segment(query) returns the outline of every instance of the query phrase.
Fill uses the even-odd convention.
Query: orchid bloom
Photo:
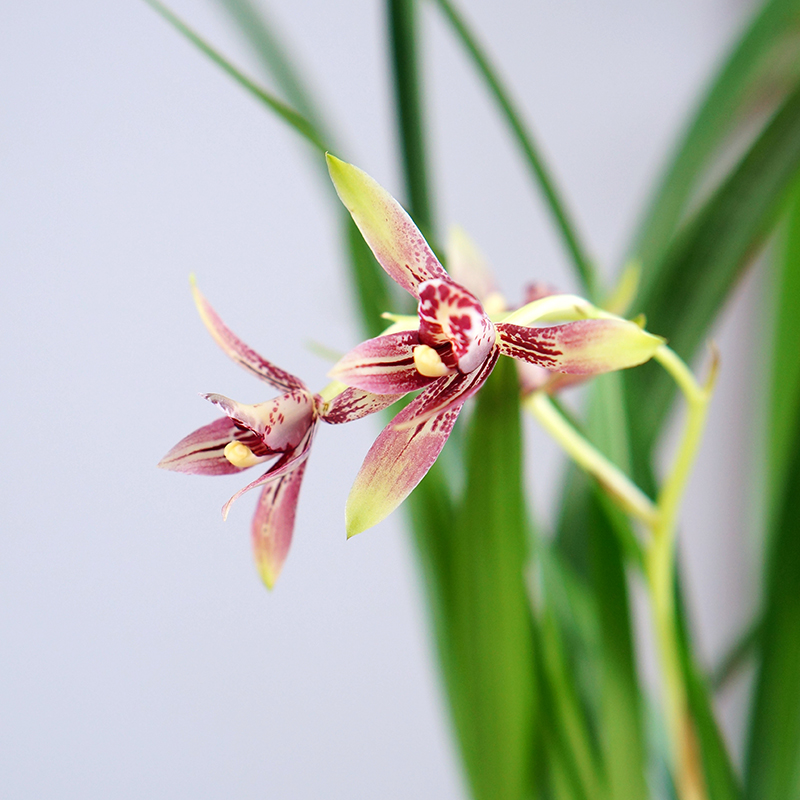
[[[225,519],[234,500],[252,489],[263,486],[252,524],[252,544],[257,567],[266,587],[272,588],[284,564],[291,542],[299,492],[317,422],[321,420],[333,424],[351,421],[383,409],[400,395],[379,395],[334,384],[322,394],[312,394],[300,379],[280,369],[253,351],[229,330],[197,288],[193,287],[194,298],[202,320],[216,342],[230,358],[252,374],[285,393],[269,401],[247,406],[218,394],[202,395],[225,412],[224,416],[188,435],[170,450],[157,466],[173,471],[204,475],[228,475],[272,460],[266,472],[233,495],[222,508]]]
[[[451,277],[474,294],[490,315],[508,314],[516,308],[510,305],[498,288],[493,274],[484,258],[472,241],[462,229],[455,227],[450,230],[445,249],[446,261]],[[551,370],[532,362],[518,360],[517,371],[522,394],[527,395],[535,391],[543,390],[551,394],[582,383],[589,378],[590,374],[570,374]],[[544,298],[561,294],[554,286],[540,282],[534,282],[525,286],[523,306]]]
[[[331,376],[352,387],[379,394],[400,394],[423,390],[379,435],[363,463],[345,507],[348,537],[379,523],[409,495],[438,457],[466,400],[479,390],[492,371],[501,354],[554,371],[570,374],[596,374],[634,366],[647,361],[664,342],[632,322],[600,311],[581,299],[568,296],[546,297],[493,322],[475,295],[448,275],[407,213],[388,192],[362,170],[328,155],[328,167],[337,192],[384,271],[418,300],[418,318],[411,329],[392,332],[364,342],[349,353],[332,369]],[[575,322],[531,328],[529,322],[547,319],[552,313]]]

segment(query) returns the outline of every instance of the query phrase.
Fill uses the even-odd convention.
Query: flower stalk
[[[681,660],[675,604],[675,548],[678,514],[702,436],[718,367],[716,351],[706,383],[701,386],[684,362],[665,344],[652,355],[672,377],[686,398],[688,407],[686,424],[673,465],[653,503],[630,478],[607,458],[571,425],[557,409],[543,389],[532,392],[524,402],[524,406],[577,464],[600,483],[623,510],[645,525],[650,534],[644,557],[644,571],[650,595],[662,677],[663,702],[678,796],[682,800],[706,800],[707,794]]]
[[[700,386],[685,363],[669,347],[664,347],[654,357],[674,379],[687,401],[687,420],[674,463],[659,493],[657,503],[658,513],[645,559],[645,570],[650,593],[662,675],[665,714],[670,741],[678,794],[681,800],[705,800],[707,795],[680,656],[679,641],[675,605],[675,545],[678,512],[683,498],[691,469],[697,454],[717,373],[718,360],[715,353],[706,385]]]
[[[524,401],[524,406],[574,461],[579,466],[595,478],[625,511],[648,526],[655,525],[658,514],[656,506],[653,502],[629,477],[583,437],[558,411],[545,390],[538,390],[530,394]]]

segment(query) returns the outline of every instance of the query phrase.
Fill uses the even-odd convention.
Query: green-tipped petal
[[[345,513],[348,538],[375,525],[396,509],[424,477],[440,453],[466,400],[478,391],[496,364],[499,353],[496,349],[480,368],[467,375],[456,374],[436,381],[395,417],[377,438],[367,455],[349,495]]]
[[[294,526],[298,497],[307,461],[303,459],[295,462],[292,468],[267,482],[262,491],[252,523],[251,534],[254,558],[260,575],[267,588],[272,589],[280,573],[290,548]]]
[[[504,323],[497,323],[498,343],[503,354],[540,366],[552,371],[577,375],[598,374],[632,367],[648,361],[665,342],[664,338],[648,333],[631,321],[619,319],[591,319],[546,327],[532,328]]]
[[[447,274],[410,217],[395,199],[373,179],[361,170],[328,154],[327,159],[329,171],[337,192],[379,263],[393,280],[417,298],[417,286],[423,281],[435,278],[448,278]]]
[[[456,405],[412,427],[396,428],[412,418],[418,410],[414,402],[394,418],[378,437],[369,452],[351,490],[345,509],[346,530],[348,538],[377,524],[397,508],[424,476],[436,460],[450,433],[463,404]]]

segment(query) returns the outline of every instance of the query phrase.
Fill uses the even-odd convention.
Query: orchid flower
[[[226,415],[188,435],[170,450],[157,466],[166,469],[190,474],[219,475],[235,473],[257,465],[272,462],[262,475],[237,492],[225,504],[222,511],[224,520],[233,502],[251,489],[262,487],[251,530],[256,565],[265,584],[272,589],[284,564],[291,542],[299,493],[316,425],[319,420],[334,424],[351,421],[383,409],[400,395],[379,395],[334,384],[321,394],[313,394],[300,379],[269,362],[251,349],[229,330],[197,288],[193,286],[194,298],[202,320],[216,342],[231,359],[257,377],[284,393],[270,401],[246,406],[217,393],[202,396],[222,409]]]
[[[346,516],[348,537],[379,523],[403,501],[425,475],[441,451],[466,400],[478,391],[490,374],[501,354],[554,371],[570,374],[595,374],[635,366],[648,360],[665,341],[646,332],[635,323],[599,311],[580,298],[544,298],[493,322],[473,293],[449,276],[407,213],[391,195],[362,170],[328,155],[328,166],[336,190],[386,274],[418,300],[418,318],[408,330],[396,331],[364,342],[342,358],[330,375],[347,385],[378,394],[400,394],[423,390],[380,434],[367,455],[348,498]],[[576,320],[558,325],[528,327],[531,321],[547,318],[548,311]]]
[[[451,277],[474,294],[490,316],[506,315],[515,309],[508,302],[497,286],[494,276],[485,259],[473,242],[461,228],[453,227],[449,232],[445,248],[446,261]],[[551,394],[582,383],[592,375],[558,372],[528,361],[518,360],[517,365],[518,378],[523,397],[541,389]],[[524,306],[546,297],[561,295],[560,291],[548,283],[534,282],[524,287]]]

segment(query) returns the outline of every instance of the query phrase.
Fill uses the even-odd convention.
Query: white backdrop
[[[182,436],[216,416],[197,392],[217,391],[249,403],[266,399],[264,388],[224,358],[204,331],[189,297],[190,272],[230,326],[265,356],[321,388],[328,365],[307,348],[311,340],[345,351],[357,338],[333,214],[303,144],[177,34],[142,2],[6,3],[0,13],[0,263],[3,273],[0,355],[3,461],[0,548],[0,795],[4,798],[458,798],[463,783],[439,691],[413,559],[398,515],[346,543],[342,514],[347,490],[377,428],[374,420],[319,432],[303,487],[292,553],[274,593],[264,590],[251,563],[248,535],[253,498],[242,499],[224,526],[218,510],[242,480],[193,478],[155,470],[156,461]],[[618,264],[646,193],[697,92],[745,19],[749,5],[729,0],[498,3],[462,2],[529,117],[595,255],[609,270]],[[462,224],[486,253],[511,298],[533,277],[574,289],[558,241],[485,94],[434,9],[424,15],[438,222]],[[737,434],[754,403],[742,389],[755,286],[719,335],[725,366],[683,533],[690,550],[689,576],[705,655],[719,654],[751,603],[753,575],[744,502],[751,434]],[[295,0],[274,13],[310,73],[354,161],[399,195],[381,3]],[[257,61],[208,0],[181,0],[174,8],[254,75]],[[532,491],[541,508],[560,468],[545,437],[531,430]],[[739,712],[732,705],[725,716],[735,737]]]

